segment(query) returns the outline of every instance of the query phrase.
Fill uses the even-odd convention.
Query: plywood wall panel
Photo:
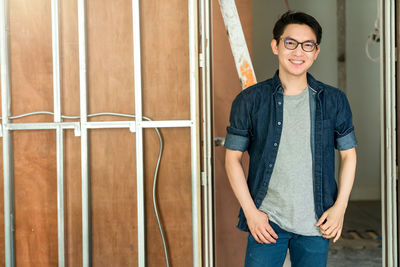
[[[156,197],[159,207],[159,214],[165,233],[171,266],[192,266],[192,237],[191,182],[190,159],[190,129],[177,129],[167,128],[161,130],[163,141],[163,152],[159,172],[157,186]],[[165,266],[165,262],[161,237],[159,231],[153,207],[152,195],[153,181],[153,177],[157,161],[159,146],[158,138],[154,131],[146,128],[144,137],[145,173],[146,208],[147,258],[147,266]]]
[[[216,266],[243,266],[247,239],[247,234],[237,229],[236,227],[238,220],[237,216],[240,206],[233,193],[226,175],[224,166],[225,150],[222,146],[215,148],[215,210]],[[226,136],[226,128],[229,124],[229,116],[231,105],[235,96],[241,91],[241,86],[236,69],[228,38],[217,0],[213,0],[213,75],[214,97],[214,127],[215,136]],[[252,24],[252,0],[242,0],[236,2],[239,15],[247,44],[251,56],[252,38],[251,34]],[[248,158],[246,153],[244,159],[244,169],[247,170],[248,166]]]
[[[124,0],[111,1],[103,0],[87,0],[87,27],[88,63],[89,113],[108,112],[134,113],[134,82],[132,28],[132,1]],[[114,118],[114,120],[126,120],[122,119]]]
[[[173,120],[184,119],[186,120],[190,118],[189,72],[188,5],[186,0],[159,1],[155,0],[141,1],[142,56],[143,86],[143,114],[154,120]]]
[[[60,53],[60,60],[61,108],[62,114],[67,115],[80,115],[80,103],[79,80],[79,54],[78,31],[77,1],[59,1],[59,19]]]
[[[56,187],[57,183],[56,174],[56,159],[55,132],[51,131],[31,131],[27,132],[13,132],[14,153],[15,197],[15,234],[16,262],[17,266],[53,266],[57,265],[57,198]]]
[[[128,129],[115,129],[113,130],[91,130],[89,135],[90,139],[90,164],[91,186],[92,228],[92,257],[94,266],[137,266],[137,210],[136,177],[135,134],[131,133]]]
[[[11,84],[12,114],[15,115],[40,110],[53,111],[52,60],[51,27],[51,10],[50,1],[43,1],[39,0],[27,1],[15,0],[17,1],[9,1],[10,38]],[[39,116],[35,118],[25,118],[19,121],[51,121],[54,119],[50,116]]]

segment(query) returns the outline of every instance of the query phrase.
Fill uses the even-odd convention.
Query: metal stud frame
[[[133,46],[134,58],[135,102],[136,121],[120,121],[88,122],[87,105],[87,85],[86,4],[85,0],[77,0],[78,10],[79,58],[80,86],[80,111],[79,122],[63,122],[61,112],[61,101],[59,49],[59,11],[58,0],[51,0],[52,22],[53,87],[54,97],[54,112],[37,112],[11,117],[9,46],[8,5],[8,0],[0,0],[0,37],[2,113],[1,134],[3,142],[4,196],[5,246],[5,267],[15,267],[14,222],[13,153],[11,132],[15,130],[56,130],[57,168],[58,260],[58,267],[65,267],[64,234],[63,155],[63,130],[74,129],[75,135],[81,137],[81,170],[82,192],[82,233],[83,267],[91,266],[90,191],[90,182],[88,148],[88,129],[98,129],[125,128],[136,133],[136,137],[138,228],[138,266],[145,267],[145,222],[143,166],[143,128],[178,127],[189,127],[191,131],[191,160],[193,247],[193,266],[198,267],[202,266],[201,209],[200,152],[199,109],[199,67],[198,34],[198,0],[188,0],[189,32],[190,100],[190,120],[142,121],[142,102],[140,32],[140,23],[139,0],[132,0]],[[52,114],[55,122],[47,123],[13,123],[12,119],[37,114]],[[128,114],[112,114],[123,116]],[[104,113],[96,115],[103,115],[111,113]]]

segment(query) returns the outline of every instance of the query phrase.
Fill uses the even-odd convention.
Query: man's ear
[[[278,44],[276,40],[274,39],[272,39],[271,44],[272,51],[276,56],[278,53]]]
[[[316,60],[320,52],[320,46],[318,45],[316,49],[316,51],[314,57],[314,62]]]

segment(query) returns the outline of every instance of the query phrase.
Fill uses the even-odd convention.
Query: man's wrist
[[[249,215],[250,215],[255,212],[258,211],[258,210],[255,205],[250,206],[245,208],[243,208],[244,213],[246,217]]]
[[[348,204],[348,201],[346,200],[337,199],[335,203],[335,205],[343,208],[346,209]]]

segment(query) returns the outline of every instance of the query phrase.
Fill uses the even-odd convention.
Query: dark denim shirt
[[[257,208],[260,206],[266,194],[278,152],[283,124],[283,107],[284,103],[283,88],[277,71],[273,78],[256,84],[242,91],[234,100],[231,109],[230,124],[227,128],[227,134],[224,146],[231,150],[248,151],[250,158],[250,162],[247,182],[250,193]],[[313,177],[315,209],[317,218],[333,205],[337,196],[337,187],[335,179],[335,156],[334,149],[346,150],[357,146],[352,119],[351,109],[346,96],[343,91],[325,84],[314,79],[308,72],[307,74],[310,96],[311,141],[313,164]],[[240,208],[238,228],[244,231],[249,231],[243,211]]]

